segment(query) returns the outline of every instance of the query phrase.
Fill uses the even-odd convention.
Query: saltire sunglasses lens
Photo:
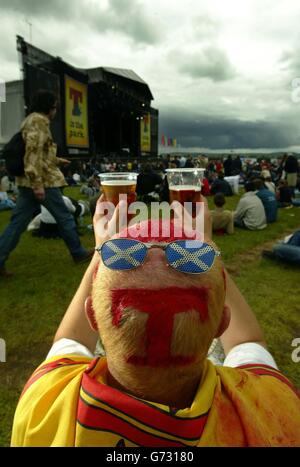
[[[219,253],[214,250],[214,248],[207,244],[195,241],[180,240],[170,243],[165,250],[167,260],[170,266],[181,272],[192,274],[197,274],[206,272],[211,269],[215,258]]]
[[[107,267],[114,270],[128,270],[133,269],[141,265],[144,261],[147,254],[147,250],[146,246],[142,243],[136,240],[128,239],[114,239],[106,242],[102,245],[101,252],[101,257],[104,264]]]

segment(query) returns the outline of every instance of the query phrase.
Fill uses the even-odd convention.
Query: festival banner
[[[151,138],[150,117],[150,113],[146,113],[140,121],[141,135],[141,152],[151,152]]]
[[[66,114],[65,118],[66,130],[66,145],[70,147],[89,148],[88,114],[88,96],[87,85],[79,82],[65,75],[65,108]]]

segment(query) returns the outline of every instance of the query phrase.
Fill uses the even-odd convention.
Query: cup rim
[[[132,178],[136,177],[140,174],[132,172],[108,172],[106,173],[102,173],[98,174],[98,176],[99,178],[104,177],[112,178],[116,177],[117,178],[124,177],[128,177],[130,176]]]
[[[189,172],[200,171],[205,172],[206,169],[202,168],[176,168],[172,169],[168,168],[167,170],[166,168],[166,172],[176,172],[180,173],[181,172]]]

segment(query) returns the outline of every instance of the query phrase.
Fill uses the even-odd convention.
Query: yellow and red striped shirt
[[[201,383],[190,407],[178,410],[164,405],[140,399],[106,385],[107,365],[105,358],[92,359],[71,355],[48,359],[35,371],[23,390],[15,415],[11,446],[101,446],[105,447],[120,446],[176,447],[211,446],[300,446],[300,403],[299,396],[289,381],[279,371],[265,365],[247,365],[237,368],[215,366],[207,360]]]

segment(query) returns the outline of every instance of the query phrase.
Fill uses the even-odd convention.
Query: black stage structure
[[[44,89],[53,91],[59,96],[60,108],[57,116],[52,125],[52,131],[54,138],[58,145],[60,154],[76,159],[81,159],[107,157],[121,157],[137,159],[158,157],[158,111],[150,106],[153,96],[149,87],[134,71],[122,69],[101,67],[90,69],[82,69],[76,68],[63,61],[60,57],[55,57],[26,42],[22,37],[17,36],[17,49],[20,54],[24,83],[24,98],[27,114],[30,110],[30,105],[33,94],[39,89]],[[65,80],[66,76],[87,87],[87,128],[88,135],[86,147],[79,147],[68,140],[66,126],[66,91]],[[149,122],[148,147],[143,146],[141,135],[141,127],[145,118]]]

